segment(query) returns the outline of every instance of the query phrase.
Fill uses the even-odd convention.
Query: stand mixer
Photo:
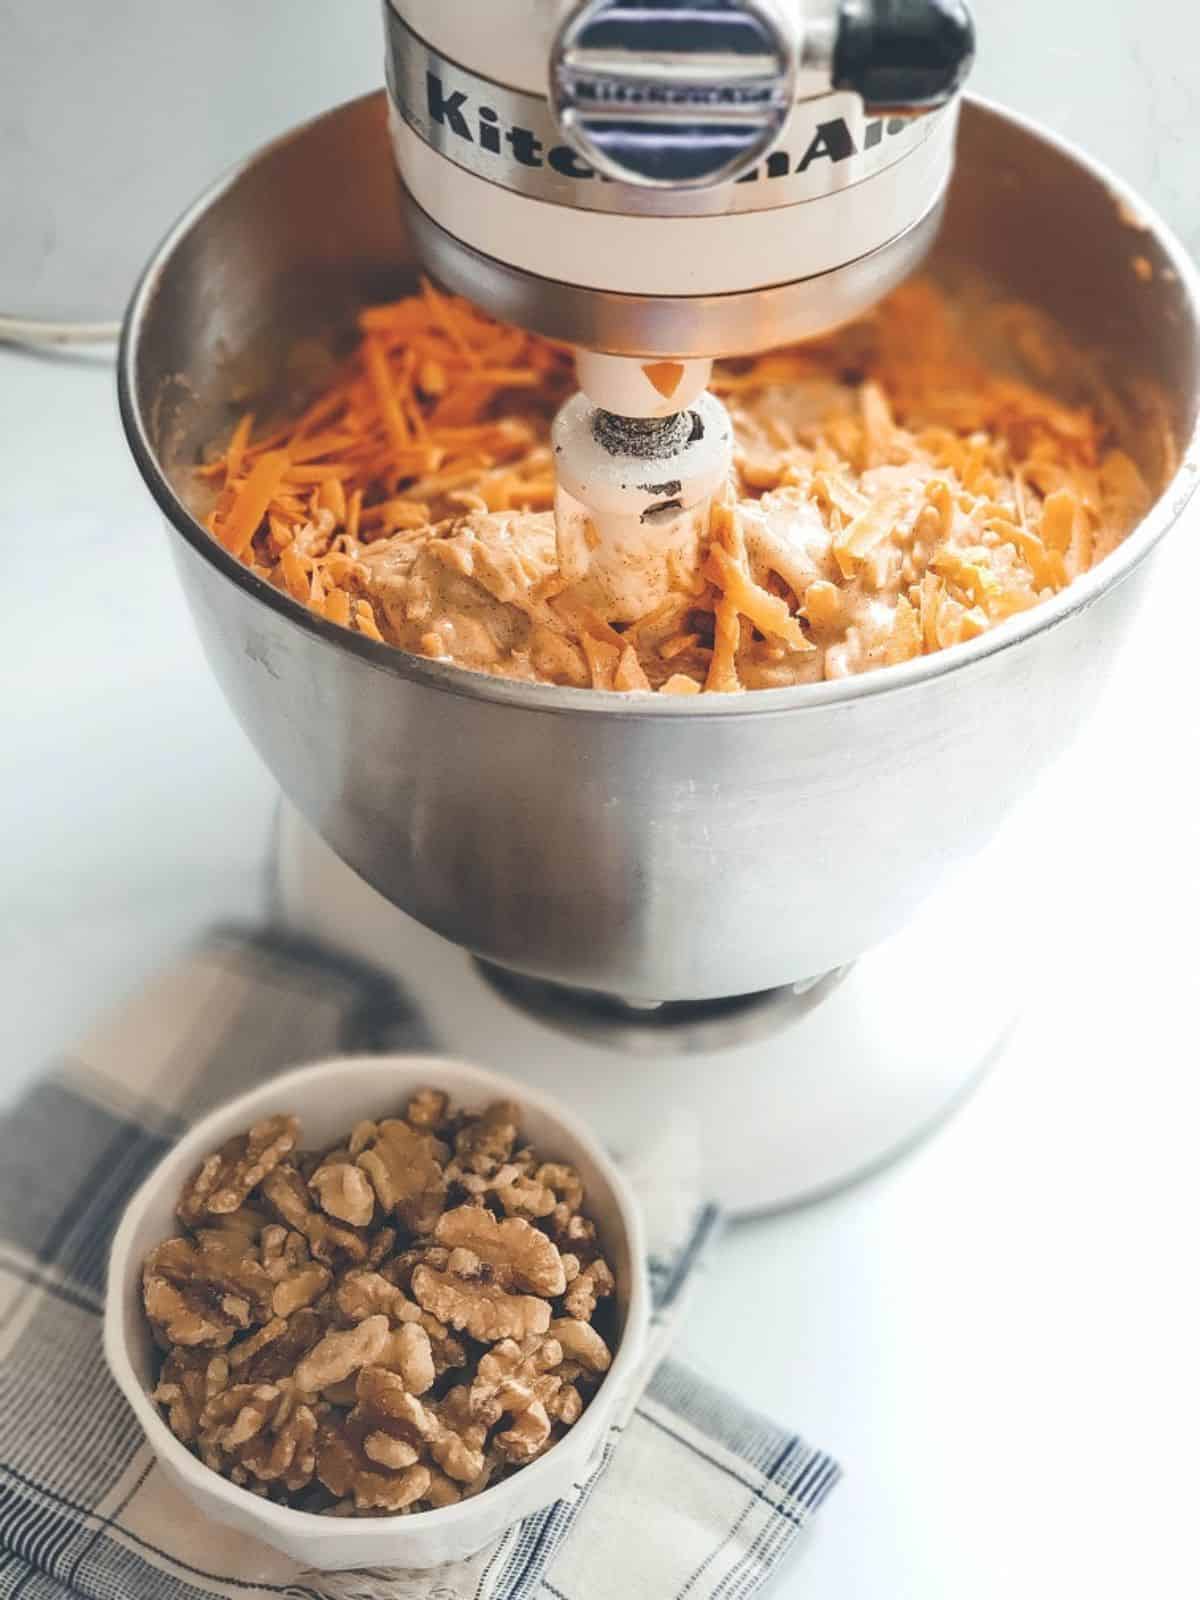
[[[270,147],[198,205],[165,242],[130,305],[120,367],[122,413],[136,460],[177,535],[172,545],[209,660],[239,719],[283,787],[275,895],[282,924],[393,970],[420,1003],[444,1047],[554,1090],[625,1154],[665,1125],[693,1131],[704,1184],[728,1208],[751,1212],[827,1192],[899,1152],[956,1103],[1009,1026],[1036,867],[1017,832],[984,849],[1096,700],[1140,588],[1141,563],[1190,494],[1197,392],[1196,279],[1185,254],[1116,181],[1016,119],[968,102],[938,255],[988,270],[1006,293],[1041,304],[1121,373],[1168,394],[1183,467],[1151,515],[1114,555],[1052,600],[951,651],[849,680],[692,699],[546,687],[470,673],[386,647],[301,610],[230,557],[188,513],[183,484],[199,449],[228,426],[233,399],[295,339],[338,335],[363,299],[403,290],[416,263],[493,313],[576,346],[580,390],[555,421],[559,560],[613,621],[651,605],[671,555],[698,540],[729,463],[729,419],[705,388],[713,356],[748,354],[825,331],[866,309],[917,265],[935,240],[951,181],[959,89],[974,47],[969,17],[954,0],[502,3],[473,7],[395,0],[386,7],[389,93],[346,106]],[[1152,263],[1153,287],[1130,299],[1133,257]]]

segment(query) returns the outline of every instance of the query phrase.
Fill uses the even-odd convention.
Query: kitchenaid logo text
[[[532,129],[515,124],[505,126],[500,113],[491,105],[474,101],[468,90],[448,90],[438,73],[426,71],[427,110],[432,124],[483,152],[506,157],[527,168],[548,167],[564,177],[577,180],[601,178],[569,144],[547,146]],[[845,119],[836,118],[815,124],[799,157],[794,150],[775,148],[764,162],[737,180],[742,183],[802,175],[817,161],[840,163],[879,146],[886,139],[911,127],[910,122],[896,117],[866,123],[859,143]]]
[[[571,76],[572,98],[579,102],[598,105],[655,105],[708,107],[713,106],[758,108],[773,103],[776,91],[771,84],[760,85],[718,84],[656,84],[634,85],[603,79],[587,79]]]

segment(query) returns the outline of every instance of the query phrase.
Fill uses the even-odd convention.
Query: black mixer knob
[[[950,100],[964,83],[974,57],[975,37],[971,14],[961,0],[844,0],[840,15],[833,61],[833,87],[858,93],[871,113],[917,113],[937,108]]]

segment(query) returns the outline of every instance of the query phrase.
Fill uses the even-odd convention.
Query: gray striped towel
[[[570,1497],[522,1522],[470,1561],[424,1573],[314,1574],[255,1541],[208,1522],[164,1482],[101,1358],[100,1319],[109,1236],[127,1198],[188,1121],[283,1066],[344,1051],[430,1046],[419,1012],[386,979],[271,937],[222,934],[159,979],[0,1118],[0,1600],[43,1600],[77,1594],[96,1600],[265,1600],[269,1596],[356,1600],[733,1600],[753,1593],[774,1570],[839,1476],[834,1461],[665,1357],[684,1291],[718,1222],[710,1207],[671,1217],[664,1184],[644,1195],[654,1252],[655,1318],[644,1386],[610,1430],[601,1461]],[[671,1152],[659,1150],[645,1171],[661,1174]]]

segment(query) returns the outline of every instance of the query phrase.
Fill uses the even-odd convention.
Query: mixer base
[[[1022,945],[1002,887],[1011,879],[993,849],[932,898],[904,931],[862,957],[809,1008],[801,1007],[775,1031],[699,1053],[627,1053],[565,1034],[502,998],[470,956],[399,912],[348,869],[288,806],[281,813],[277,875],[277,916],[288,929],[335,946],[392,972],[421,1005],[441,1049],[509,1073],[561,1098],[587,1119],[618,1155],[633,1156],[665,1129],[694,1136],[705,1190],[731,1213],[743,1215],[816,1199],[878,1168],[913,1144],[951,1111],[981,1074],[1015,1018],[996,993],[1015,995],[1014,960]]]

